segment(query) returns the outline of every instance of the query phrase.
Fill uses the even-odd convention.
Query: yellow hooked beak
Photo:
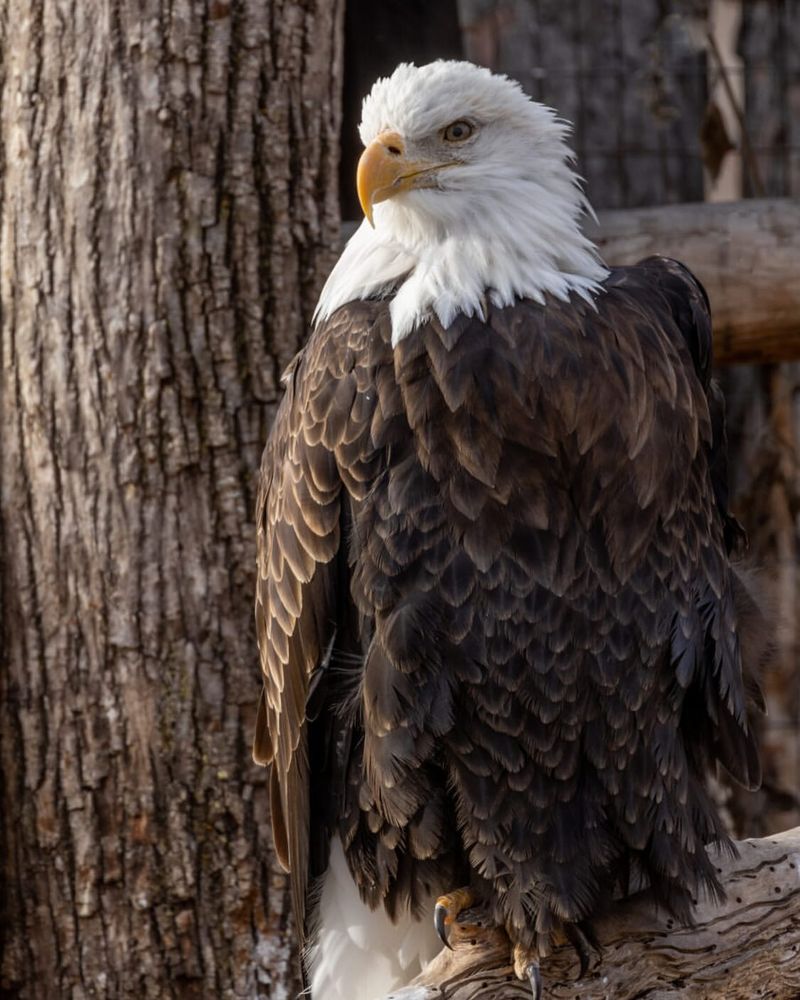
[[[409,161],[405,156],[405,149],[402,137],[397,132],[385,132],[380,135],[366,148],[359,161],[357,171],[357,192],[364,215],[374,229],[373,206],[404,191],[416,188],[434,186],[429,182],[432,174],[449,164]]]

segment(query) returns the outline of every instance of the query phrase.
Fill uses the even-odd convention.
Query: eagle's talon
[[[528,964],[525,971],[533,993],[533,1000],[541,1000],[542,994],[542,987],[540,967],[539,962],[535,961]]]
[[[514,970],[518,979],[522,981],[528,980],[532,990],[533,1000],[541,1000],[542,994],[542,984],[539,957],[535,949],[526,948],[518,943],[514,946],[513,955]]]
[[[586,922],[579,924],[565,924],[564,933],[577,955],[580,963],[579,973],[576,981],[583,979],[589,970],[593,954],[599,953],[600,948],[590,926]]]
[[[468,887],[463,887],[439,897],[436,902],[434,912],[434,927],[442,943],[449,949],[454,950],[450,940],[452,928],[461,912],[474,904],[475,900],[472,890]]]
[[[447,920],[448,916],[448,912],[447,907],[440,902],[437,901],[434,912],[434,927],[439,938],[445,947],[453,951],[452,946],[449,941],[449,936],[451,923]]]

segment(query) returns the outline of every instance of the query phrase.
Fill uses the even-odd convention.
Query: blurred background
[[[431,5],[419,0],[351,0],[346,4],[341,183],[340,191],[343,219],[360,217],[352,181],[360,148],[357,133],[361,99],[378,76],[389,74],[401,60],[423,62],[438,58],[466,58],[517,79],[532,97],[551,106],[574,125],[573,144],[594,205],[599,209],[653,206],[679,202],[800,194],[800,7],[796,0],[587,0],[439,0]]]

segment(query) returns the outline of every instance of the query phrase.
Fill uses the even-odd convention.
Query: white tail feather
[[[363,903],[347,866],[341,842],[335,837],[331,844],[329,866],[323,880],[316,920],[317,929],[307,957],[312,1000],[376,1000],[409,983],[439,951],[440,944],[433,928],[433,901],[428,915],[420,922],[406,914],[393,924],[383,909],[372,911]]]

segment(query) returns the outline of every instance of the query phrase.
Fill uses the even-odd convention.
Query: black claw
[[[588,920],[583,920],[578,925],[585,935],[588,942],[592,950],[599,956],[602,952],[602,947],[598,939],[592,922]]]
[[[452,946],[449,941],[449,926],[446,921],[448,915],[448,911],[446,907],[440,903],[437,903],[434,911],[434,926],[438,936],[442,942],[444,946],[453,951]]]
[[[539,962],[531,962],[526,968],[526,973],[531,986],[534,1000],[541,1000],[542,994],[542,986]]]
[[[583,979],[588,971],[591,963],[592,953],[600,950],[596,938],[590,925],[583,923],[579,924],[567,924],[564,929],[567,937],[579,958],[580,968],[577,980]]]
[[[587,939],[582,931],[575,925],[566,925],[565,930],[566,936],[573,947],[579,959],[580,967],[577,980],[582,980],[588,971],[590,960],[590,951]]]

